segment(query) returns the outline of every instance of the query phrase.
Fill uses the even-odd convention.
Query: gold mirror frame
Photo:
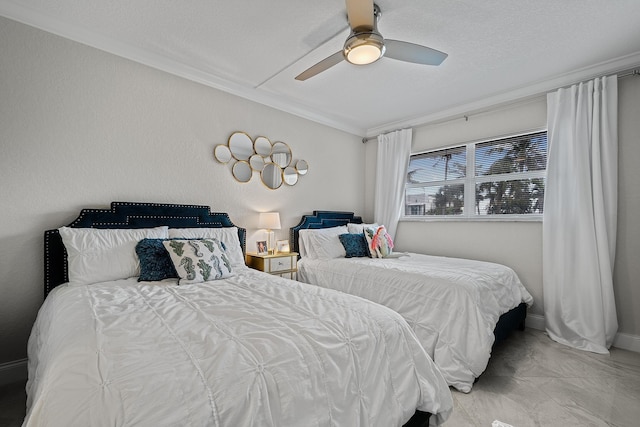
[[[273,143],[265,136],[257,136],[254,141],[245,131],[235,131],[230,135],[226,144],[219,144],[215,146],[213,151],[214,157],[218,162],[223,164],[232,163],[231,170],[232,175],[235,180],[242,183],[249,182],[252,178],[254,170],[258,172],[263,183],[268,189],[276,189],[281,187],[283,183],[289,186],[296,185],[300,178],[308,172],[308,163],[304,160],[294,161],[292,151],[288,144],[281,141]]]
[[[259,154],[254,154],[249,158],[249,163],[251,167],[254,171],[261,172],[265,166],[265,162],[263,157]]]
[[[301,175],[305,175],[308,171],[309,165],[308,167],[308,162],[305,160],[298,160],[296,163],[295,168],[298,174]]]
[[[229,146],[222,144],[220,144],[215,147],[214,152],[214,156],[217,161],[223,164],[226,164],[231,160],[232,156],[231,152],[228,147]]]
[[[262,136],[258,136],[254,142],[254,149],[255,153],[265,158],[269,157],[272,152],[272,144],[270,140],[266,137]]]
[[[294,167],[292,166],[287,166],[283,171],[283,179],[284,183],[290,186],[291,186],[295,185],[298,181],[298,177],[299,177],[298,173]]]
[[[228,146],[231,153],[233,157],[237,160],[243,161],[247,161],[253,153],[253,142],[247,133],[243,132],[234,132],[229,138],[228,142]]]
[[[273,143],[271,156],[272,162],[279,166],[279,167],[283,169],[287,167],[290,163],[292,158],[291,150],[289,146],[285,143],[280,141]]]
[[[264,185],[268,188],[274,190],[278,188],[282,185],[283,181],[283,175],[282,170],[277,164],[273,163],[266,163],[261,173],[261,179]]]
[[[241,160],[243,161],[238,161],[233,165],[232,170],[232,175],[238,182],[245,183],[250,181],[253,172],[250,165],[247,161]]]

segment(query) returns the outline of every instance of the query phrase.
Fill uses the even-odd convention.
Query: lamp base
[[[268,230],[266,231],[267,237],[266,235],[267,245],[267,251],[269,255],[271,255],[275,253],[274,242],[274,238],[275,234],[272,230]]]

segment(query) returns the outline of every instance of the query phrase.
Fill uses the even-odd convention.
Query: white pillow
[[[205,238],[215,238],[224,243],[232,267],[238,267],[245,266],[245,260],[239,239],[237,227],[222,227],[218,228],[170,228],[168,232],[170,238],[200,239]]]
[[[164,226],[154,228],[130,229],[107,229],[62,227],[58,229],[67,252],[69,281],[74,283],[87,284],[112,280],[116,280],[139,276],[140,271],[139,260],[134,249],[140,240],[147,238],[168,238],[168,227]]]
[[[362,223],[362,224],[349,223],[347,224],[348,232],[351,233],[357,233],[355,234],[363,233],[365,228],[373,227],[375,228],[379,227],[377,223],[366,224]]]
[[[338,226],[329,228],[300,230],[300,237],[303,242],[307,257],[318,259],[326,259],[337,258],[346,256],[346,252],[338,236],[348,232],[346,226]]]

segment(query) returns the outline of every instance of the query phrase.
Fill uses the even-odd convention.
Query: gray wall
[[[619,79],[619,159],[618,226],[614,275],[614,287],[620,332],[640,338],[640,315],[638,311],[640,304],[640,231],[640,171],[640,77],[632,76]]]
[[[257,230],[257,211],[280,211],[283,230],[276,231],[276,239],[288,239],[288,228],[296,224],[302,214],[317,209],[344,209],[362,212],[364,205],[364,166],[361,161],[365,149],[359,138],[141,65],[0,17],[0,235],[0,364],[25,358],[27,338],[43,297],[43,231],[70,223],[83,207],[106,207],[112,201],[142,201],[209,205],[216,211],[226,211],[237,225],[248,228],[248,244],[265,236]],[[295,159],[307,159],[311,170],[294,186],[270,191],[254,176],[251,182],[242,185],[233,180],[229,166],[215,162],[212,152],[215,145],[226,142],[229,134],[240,129],[254,137],[260,135],[289,143]]]
[[[280,210],[283,229],[276,232],[277,239],[287,238],[287,229],[298,221],[301,214],[317,209],[353,210],[370,219],[373,215],[373,191],[376,143],[361,144],[359,138],[93,49],[0,17],[0,281],[0,364],[26,358],[26,341],[42,298],[42,231],[71,222],[82,207],[106,207],[111,200],[203,204],[228,213],[236,224],[248,228],[249,245],[262,236],[256,225],[258,211]],[[398,249],[498,261],[514,268],[537,301],[531,312],[542,315],[541,252],[541,223],[433,222],[401,222],[397,238]],[[614,280],[621,332],[640,337],[640,318],[633,310],[640,305],[640,263],[636,262],[640,247],[640,225],[634,214],[640,211],[640,168],[636,168],[640,153],[640,78],[628,78],[620,80],[620,187],[618,244]],[[214,161],[211,152],[216,144],[225,142],[230,133],[237,130],[288,142],[296,158],[308,159],[311,171],[295,186],[269,191],[255,178],[247,185],[233,181],[229,168]],[[547,107],[542,98],[447,123],[417,127],[414,131],[414,152],[544,126]]]
[[[395,242],[398,249],[437,255],[463,257],[503,263],[516,271],[536,301],[529,313],[539,316],[544,315],[542,288],[542,222],[455,222],[433,221],[426,222],[404,221],[399,224]],[[619,334],[625,341],[624,346],[636,348],[640,345],[640,316],[636,313],[640,304],[640,264],[637,259],[640,252],[640,222],[637,214],[640,210],[640,109],[640,78],[632,76],[619,79],[619,186],[617,252],[614,273],[614,284],[619,324]],[[546,127],[546,96],[536,98],[470,116],[468,120],[461,118],[442,123],[421,126],[414,129],[412,153],[519,132]],[[367,162],[365,186],[367,198],[365,204],[367,218],[373,219],[373,196],[377,142],[367,143],[366,157]]]

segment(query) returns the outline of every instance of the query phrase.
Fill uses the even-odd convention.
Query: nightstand
[[[289,252],[287,253],[263,254],[251,253],[247,253],[246,258],[246,262],[249,267],[271,274],[295,280],[297,279],[297,261],[298,253],[294,252]]]

